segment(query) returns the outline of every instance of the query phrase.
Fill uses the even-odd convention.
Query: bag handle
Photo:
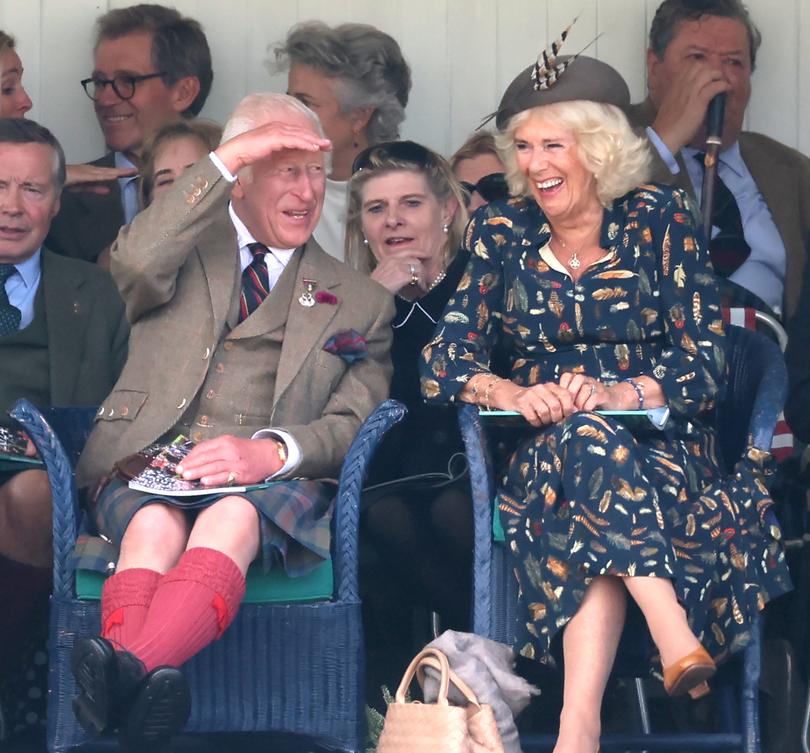
[[[428,647],[419,652],[410,663],[404,674],[395,696],[395,702],[402,704],[406,703],[405,695],[421,663],[426,660],[435,661],[440,674],[440,685],[436,704],[449,707],[448,695],[450,668],[446,655],[438,649]]]
[[[449,666],[448,661],[448,679],[462,694],[469,703],[477,707],[481,707],[475,693]],[[417,670],[417,680],[421,688],[424,687],[425,674],[424,667],[430,667],[438,671],[441,671],[440,663],[435,660],[432,656],[427,656],[422,659]]]

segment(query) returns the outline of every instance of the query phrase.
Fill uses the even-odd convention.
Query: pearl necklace
[[[429,293],[435,288],[445,279],[446,275],[446,270],[442,270],[428,287],[426,292]]]

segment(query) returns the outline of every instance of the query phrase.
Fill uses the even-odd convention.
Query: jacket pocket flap
[[[147,400],[149,393],[135,390],[120,389],[113,391],[99,407],[96,417],[96,421],[134,420]]]

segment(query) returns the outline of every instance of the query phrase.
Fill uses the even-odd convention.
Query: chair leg
[[[809,685],[808,690],[801,736],[802,748],[802,753],[810,753],[810,687]]]
[[[645,687],[643,678],[635,677],[633,680],[638,713],[641,730],[645,735],[651,734],[651,727]],[[639,753],[649,753],[645,749]]]

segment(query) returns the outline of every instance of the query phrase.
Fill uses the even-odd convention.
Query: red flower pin
[[[315,298],[316,303],[324,303],[332,305],[336,305],[338,301],[337,297],[327,291],[316,291]]]

